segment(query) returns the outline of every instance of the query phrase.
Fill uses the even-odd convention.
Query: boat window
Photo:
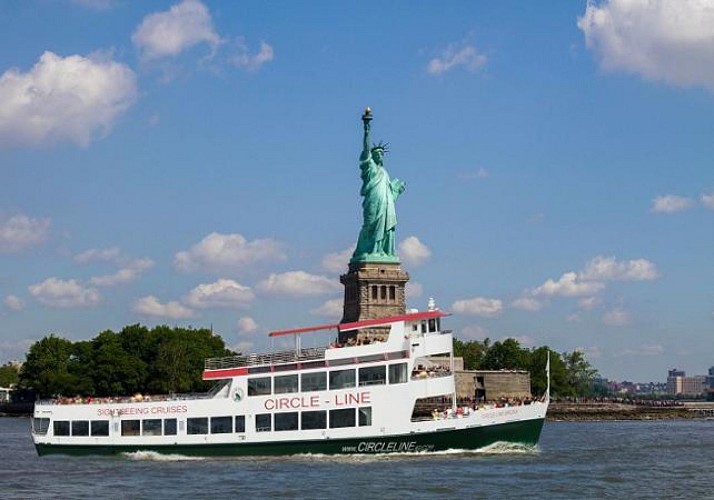
[[[121,423],[121,436],[140,436],[140,420],[123,420]]]
[[[326,361],[323,360],[319,361],[301,362],[301,368],[303,369],[307,369],[322,368],[326,366],[325,362]]]
[[[272,430],[272,425],[271,414],[256,414],[255,419],[256,432],[266,432]]]
[[[383,364],[382,366],[365,367],[359,369],[359,386],[386,384],[386,368]]]
[[[91,436],[109,436],[109,420],[99,420],[97,421],[91,421]]]
[[[412,331],[416,332],[418,329],[418,323],[414,322],[416,323],[412,323]]]
[[[163,425],[164,431],[164,435],[176,435],[177,433],[177,419],[173,418],[175,419],[164,419]]]
[[[254,367],[249,367],[248,370],[248,374],[271,373],[271,367],[269,366],[256,366]]]
[[[434,318],[432,318],[428,320],[429,333],[430,332],[437,332],[436,321]]]
[[[72,429],[72,436],[89,436],[89,421],[84,420],[82,421],[72,421],[71,425]]]
[[[276,376],[274,380],[274,390],[275,394],[291,393],[298,392],[298,375]]]
[[[394,351],[387,353],[387,360],[391,360],[404,359],[409,357],[408,352],[409,351]]]
[[[389,364],[389,383],[391,384],[406,383],[408,380],[408,376],[407,363]]]
[[[32,430],[35,434],[39,434],[43,435],[47,434],[49,427],[50,418],[32,418]]]
[[[437,331],[441,331],[441,327],[440,322],[441,324],[441,318],[436,318],[436,325]]]
[[[236,433],[245,433],[245,418],[244,414],[239,416],[235,416],[235,427],[234,429]]]
[[[326,372],[314,372],[312,373],[305,373],[301,374],[301,386],[303,392],[318,391],[327,390],[327,379]]]
[[[330,372],[329,377],[329,384],[330,390],[342,389],[347,388],[355,387],[356,383],[356,375],[354,369],[348,369],[344,370],[334,370]]]
[[[298,412],[290,412],[288,413],[279,413],[275,414],[275,431],[281,431],[298,430]]]
[[[70,436],[70,421],[54,421],[53,424],[54,436]]]
[[[162,423],[161,419],[147,419],[142,421],[142,436],[158,436],[162,435]]]
[[[372,426],[372,407],[363,407],[358,409],[359,421],[359,426]]]
[[[355,408],[346,409],[330,410],[330,422],[329,424],[330,428],[336,428],[353,427],[356,425],[355,418]]]
[[[427,333],[427,324],[426,320],[422,320],[421,323],[421,333]]]
[[[274,370],[277,372],[286,371],[293,371],[298,369],[297,365],[296,363],[292,363],[290,364],[278,365],[274,366]]]
[[[302,412],[301,417],[301,429],[305,430],[316,429],[325,429],[327,426],[327,412],[323,410],[324,411],[306,411]]]
[[[259,378],[253,378],[248,380],[248,396],[269,395],[271,394],[271,377],[261,377]]]
[[[371,362],[384,361],[384,354],[379,354],[377,355],[372,355],[359,357],[358,360],[359,363],[366,363]]]
[[[208,418],[204,417],[200,417],[198,418],[187,418],[187,434],[191,435],[200,434],[208,434]]]
[[[233,418],[230,416],[223,416],[221,417],[211,417],[210,422],[210,430],[211,434],[231,433],[233,425]]]

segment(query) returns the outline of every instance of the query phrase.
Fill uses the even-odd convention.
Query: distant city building
[[[710,385],[710,377],[701,375],[687,377],[684,371],[674,369],[668,371],[667,386],[667,393],[671,395],[702,395],[708,392]],[[713,370],[710,369],[710,376]]]

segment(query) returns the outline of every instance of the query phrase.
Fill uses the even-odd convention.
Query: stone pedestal
[[[368,262],[350,263],[348,272],[340,277],[341,283],[345,286],[343,318],[342,323],[366,320],[398,315],[406,313],[405,285],[410,275],[401,269],[400,263]],[[340,333],[340,342],[346,342],[349,337],[356,337],[356,341],[375,340],[386,340],[390,329],[377,327],[356,331]]]

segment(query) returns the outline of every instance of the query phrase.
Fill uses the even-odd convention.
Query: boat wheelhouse
[[[203,379],[217,382],[213,390],[205,394],[83,400],[78,401],[56,400],[37,402],[32,421],[32,435],[38,454],[59,453],[78,454],[144,451],[201,456],[230,455],[262,455],[316,453],[332,454],[349,453],[422,452],[455,449],[477,449],[499,442],[537,444],[548,406],[548,394],[541,400],[526,401],[515,405],[472,404],[468,406],[456,405],[452,334],[440,325],[446,314],[436,309],[379,319],[272,332],[271,337],[293,336],[296,346],[292,350],[206,360]],[[303,348],[302,335],[332,329],[339,334],[372,327],[388,327],[387,340],[361,344],[341,345],[335,342],[323,347]]]

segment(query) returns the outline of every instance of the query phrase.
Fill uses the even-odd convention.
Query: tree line
[[[591,366],[582,351],[578,350],[568,353],[558,353],[545,346],[530,349],[522,347],[517,340],[510,338],[492,343],[488,338],[483,341],[462,341],[454,338],[454,355],[462,357],[464,361],[464,368],[468,370],[524,370],[530,372],[531,390],[534,394],[544,394],[547,386],[546,363],[550,351],[551,394],[562,397],[577,396],[591,396],[599,393],[603,389],[597,386],[598,371]]]
[[[234,353],[227,349],[222,338],[205,329],[157,326],[152,329],[136,324],[124,327],[120,332],[105,330],[89,341],[73,341],[51,334],[32,344],[19,374],[18,387],[20,391],[31,392],[42,398],[60,395],[69,396],[123,396],[137,394],[165,394],[175,392],[189,392],[206,391],[207,385],[201,380],[204,358],[228,356]]]

